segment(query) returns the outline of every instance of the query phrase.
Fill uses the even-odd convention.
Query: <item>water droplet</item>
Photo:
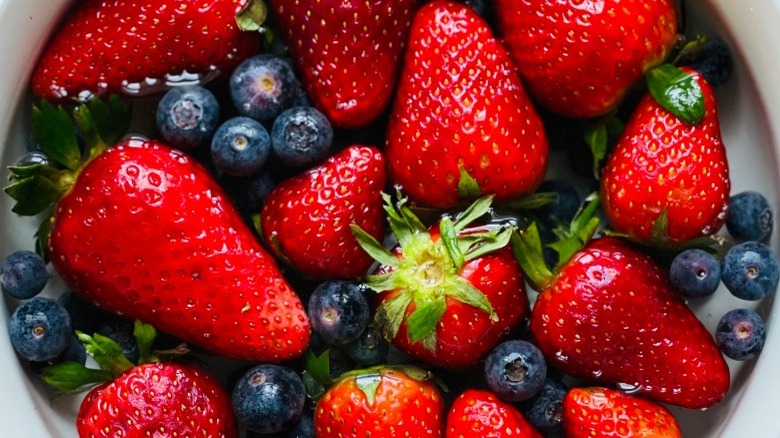
[[[629,394],[634,394],[640,392],[642,388],[639,384],[617,383],[616,386],[619,389]]]

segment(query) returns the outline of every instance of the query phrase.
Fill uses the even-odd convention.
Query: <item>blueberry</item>
[[[18,250],[8,255],[3,261],[0,271],[0,286],[4,292],[13,297],[19,299],[28,299],[34,297],[42,291],[48,282],[49,276],[44,259],[37,253],[25,250]]]
[[[248,211],[256,212],[260,211],[268,195],[275,186],[275,182],[269,173],[264,173],[254,177],[249,178],[246,182],[246,186],[242,197],[240,198],[243,205]]]
[[[156,124],[161,134],[172,146],[184,149],[195,149],[208,143],[218,126],[220,109],[217,99],[207,88],[197,86],[189,86],[173,87],[165,94],[158,104],[156,112]]]
[[[568,223],[573,219],[580,206],[580,198],[579,194],[572,184],[564,180],[554,179],[543,181],[537,192],[549,192],[557,195],[557,201],[542,206],[538,211],[539,215],[545,219],[556,219],[561,222]]]
[[[548,433],[552,433],[556,431],[561,427],[563,411],[563,400],[568,390],[567,386],[559,380],[548,376],[542,388],[538,394],[523,403],[521,407],[524,415],[528,422],[541,431]]]
[[[72,332],[68,345],[64,351],[52,361],[56,363],[68,361],[76,362],[85,365],[87,356],[86,349],[83,342]]]
[[[211,145],[211,154],[214,165],[221,171],[231,176],[246,177],[257,175],[264,167],[271,150],[271,139],[266,129],[257,121],[247,117],[239,116],[226,121],[218,128],[213,137]]]
[[[261,433],[275,433],[286,429],[298,421],[302,413],[306,397],[303,384],[299,376],[289,368],[282,366],[270,364],[262,364],[254,367],[245,373],[237,382],[232,392],[232,403],[236,418],[250,430]]]
[[[735,360],[744,361],[752,358],[759,354],[763,348],[766,337],[765,325],[763,319],[754,311],[747,309],[736,309],[730,311],[723,316],[717,326],[716,331],[716,341],[722,352],[727,356]]]
[[[138,363],[140,355],[137,343],[134,334],[134,322],[115,316],[98,328],[95,332],[112,339],[118,343],[121,348],[123,353],[127,359],[134,363]]]
[[[283,112],[274,122],[271,133],[273,150],[283,163],[298,168],[310,167],[325,159],[328,155],[333,139],[334,133],[331,125],[327,118],[320,112],[312,107],[294,107]]]
[[[63,293],[58,299],[67,311],[70,317],[73,330],[78,330],[90,335],[94,333],[108,320],[115,317],[104,310],[87,301],[77,294],[69,290]]]
[[[701,73],[705,79],[712,87],[716,88],[721,86],[728,82],[733,73],[734,67],[734,59],[730,49],[726,43],[720,38],[713,38],[706,42],[695,54],[690,62],[690,66]]]
[[[304,412],[301,416],[298,422],[289,432],[287,436],[289,438],[315,438],[315,433],[313,415],[309,412]]]
[[[233,72],[230,79],[230,92],[233,103],[241,115],[252,118],[263,123],[270,123],[285,110],[291,107],[299,92],[300,86],[289,63],[271,54],[261,54],[249,58],[242,62]]]
[[[780,272],[777,259],[771,248],[761,242],[743,242],[730,248],[723,258],[721,270],[721,279],[732,294],[741,299],[754,301],[763,298],[777,289]]]
[[[323,282],[315,289],[309,299],[308,306],[308,311],[313,331],[317,332],[327,344],[344,345],[357,339],[364,331],[368,325],[370,314],[369,304],[362,290],[356,283],[338,280]]]
[[[357,339],[345,345],[344,350],[347,355],[355,361],[363,365],[375,365],[384,362],[389,351],[390,344],[384,337],[379,329],[373,325],[369,325]]]
[[[537,394],[543,387],[547,374],[547,366],[541,351],[531,343],[521,340],[512,340],[501,343],[490,352],[485,361],[484,370],[486,382],[492,391],[500,398],[509,402],[518,402],[526,400]]]
[[[487,14],[487,9],[486,0],[458,0],[459,3],[462,3],[471,8],[479,15],[483,17]]]
[[[720,263],[715,256],[708,252],[701,249],[688,249],[679,253],[673,260],[670,266],[670,280],[680,293],[686,296],[693,297],[702,297],[712,295],[717,289],[720,284],[721,274],[721,270]]]
[[[20,305],[11,316],[9,323],[9,331],[12,343],[17,352],[23,357],[31,361],[46,361],[54,359],[67,348],[71,338],[72,330],[69,316],[62,304],[55,300],[41,297],[35,297]]]
[[[773,212],[766,198],[760,193],[753,191],[745,191],[730,197],[728,215],[726,221],[726,227],[732,237],[739,241],[764,241],[771,233],[773,226]]]

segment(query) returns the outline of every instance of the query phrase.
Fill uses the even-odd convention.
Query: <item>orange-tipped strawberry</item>
[[[541,438],[542,436],[523,416],[514,406],[498,399],[495,395],[488,391],[472,389],[467,389],[456,398],[448,412],[445,438],[468,438],[472,437],[493,438]]]
[[[581,438],[602,437],[606,438],[617,437],[647,438],[652,437],[681,438],[682,434],[678,424],[671,412],[661,405],[640,397],[630,395],[614,389],[593,387],[595,388],[573,388],[566,395],[563,401],[563,423],[566,436],[572,438]]]
[[[387,134],[386,148],[391,182],[402,186],[405,193],[415,202],[438,208],[449,208],[484,195],[494,195],[498,203],[534,192],[545,176],[548,154],[548,143],[541,121],[527,96],[505,49],[494,37],[487,23],[467,5],[438,0],[421,7],[414,19],[399,86],[392,112]]]

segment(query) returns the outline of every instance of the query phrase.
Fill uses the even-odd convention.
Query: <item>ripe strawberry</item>
[[[445,438],[468,438],[472,437],[493,438],[515,437],[522,438],[542,438],[541,434],[527,422],[521,413],[513,406],[500,400],[493,394],[488,391],[472,389],[467,389],[456,398],[447,415]]]
[[[495,5],[499,28],[514,60],[531,93],[544,106],[567,117],[591,117],[604,114],[614,109],[630,87],[638,81],[647,69],[661,63],[677,41],[677,18],[674,0],[608,0],[597,2],[546,0],[496,0]]]
[[[317,402],[314,415],[314,430],[318,438],[370,437],[377,438],[410,437],[439,437],[443,436],[444,403],[429,374],[421,370],[410,367],[380,367],[366,370],[350,372],[340,378]]]
[[[400,57],[403,52],[412,16],[420,0],[376,0],[369,2],[358,0],[319,0],[315,2],[302,2],[295,0],[276,0],[271,3],[278,26],[293,58],[303,77],[303,82],[314,105],[325,114],[334,126],[346,128],[356,128],[364,126],[376,119],[386,108],[392,95],[398,74]]]
[[[573,388],[566,395],[563,402],[563,423],[566,435],[571,438],[610,437],[652,437],[681,438],[682,434],[678,424],[671,412],[661,405],[639,397],[629,395],[620,391],[607,388]]]
[[[367,286],[378,292],[376,322],[387,339],[396,347],[412,357],[446,368],[464,368],[474,364],[488,353],[528,312],[528,304],[522,272],[507,246],[511,233],[510,229],[493,226],[467,228],[470,223],[484,215],[489,210],[490,198],[482,198],[453,220],[447,216],[430,229],[426,228],[401,200],[395,207],[387,196],[386,208],[391,228],[399,244],[391,253],[369,235],[353,227],[359,242],[381,264],[377,274],[368,277]]]
[[[729,168],[725,149],[721,139],[716,100],[712,89],[698,72],[684,68],[683,72],[691,75],[701,89],[704,99],[704,117],[698,124],[687,123],[664,108],[649,93],[640,103],[631,117],[619,141],[606,163],[601,180],[601,191],[605,213],[614,230],[628,234],[642,241],[661,243],[678,243],[716,233],[725,221],[730,189]],[[660,218],[662,229],[653,230]]]
[[[163,90],[167,77],[198,74],[206,80],[218,73],[230,72],[241,60],[259,51],[260,39],[258,33],[242,32],[236,19],[238,13],[252,12],[258,0],[214,0],[207,2],[196,0],[171,0],[157,1],[152,5],[145,1],[94,0],[81,2],[65,20],[63,27],[58,31],[38,62],[32,77],[32,88],[36,95],[51,101],[57,101],[76,98],[85,101],[96,95],[119,93],[134,95]]]
[[[260,231],[265,241],[279,257],[287,261],[307,276],[324,279],[350,278],[365,275],[374,260],[359,247],[350,229],[351,224],[358,225],[376,239],[384,237],[385,227],[381,193],[385,185],[385,161],[380,151],[373,147],[353,145],[326,160],[323,164],[285,181],[273,189],[267,197],[259,218]]]
[[[299,356],[307,346],[310,332],[309,322],[300,300],[284,279],[270,254],[266,253],[216,182],[201,165],[183,153],[157,142],[136,139],[126,140],[102,152],[106,145],[93,122],[106,118],[108,124],[116,124],[115,117],[106,114],[96,100],[91,111],[84,104],[77,109],[75,118],[90,149],[86,164],[81,162],[76,130],[63,109],[58,110],[46,103],[34,111],[34,124],[43,150],[65,168],[56,169],[46,166],[12,167],[13,184],[5,190],[18,201],[14,210],[22,214],[35,214],[55,202],[52,220],[44,222],[38,239],[48,243],[48,254],[55,269],[70,288],[88,300],[107,310],[149,323],[168,333],[220,355],[250,360],[279,361]]]
[[[590,241],[552,274],[527,263],[523,264],[531,279],[541,289],[531,316],[531,332],[549,364],[573,376],[630,387],[637,392],[662,402],[694,409],[712,406],[723,398],[729,387],[729,369],[711,335],[670,285],[666,272],[649,257],[618,238],[606,237]],[[533,226],[521,233],[523,242],[532,242],[539,237]],[[528,259],[534,245],[520,244],[518,254]],[[542,258],[540,251],[534,257],[540,265]]]
[[[548,143],[541,121],[527,97],[505,49],[494,37],[487,23],[466,5],[438,0],[421,7],[414,19],[399,86],[388,129],[386,149],[391,181],[401,185],[411,200],[434,207],[447,208],[457,205],[463,199],[472,199],[481,194],[494,194],[498,203],[529,194],[541,183],[545,173],[548,155]]]

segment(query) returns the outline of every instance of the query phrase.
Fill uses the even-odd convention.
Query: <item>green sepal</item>
[[[139,364],[156,362],[160,360],[152,353],[152,346],[157,334],[155,329],[152,325],[143,323],[137,319],[134,324],[134,329],[133,333],[139,352]]]
[[[505,204],[502,204],[502,208],[514,211],[531,210],[535,210],[550,204],[557,203],[559,200],[559,195],[555,192],[535,192],[533,194],[517,199]]]
[[[461,167],[457,189],[458,197],[462,199],[470,199],[481,196],[482,190],[479,184],[465,169]]]
[[[670,63],[676,66],[684,65],[697,57],[703,48],[709,40],[709,37],[705,35],[699,35],[692,39],[685,40],[685,41],[677,44],[677,52],[673,59]]]
[[[363,392],[366,397],[369,406],[374,404],[376,392],[382,380],[382,377],[379,371],[371,372],[359,375],[354,378],[357,388]]]
[[[668,221],[667,208],[665,207],[653,223],[650,234],[648,239],[651,244],[657,245],[661,245],[669,241],[668,228]]]
[[[407,308],[412,301],[412,297],[409,293],[403,292],[397,296],[390,300],[386,301],[379,306],[376,312],[375,319],[375,323],[388,341],[390,341],[396,337],[405,316]]]
[[[9,172],[10,170],[9,180],[21,180],[35,176],[41,176],[53,181],[60,179],[60,175],[64,172],[46,164],[38,163],[34,164],[21,166],[13,165],[8,166]]]
[[[42,378],[47,384],[60,391],[67,392],[74,391],[86,386],[111,381],[114,376],[110,371],[101,369],[95,369],[89,368],[77,362],[71,361],[67,361],[45,367],[41,373]]]
[[[330,349],[327,349],[319,355],[317,355],[310,349],[308,349],[305,358],[305,363],[306,371],[315,381],[324,386],[330,385],[333,381],[331,377],[330,362]]]
[[[35,251],[48,263],[49,261],[48,244],[51,231],[52,217],[45,217],[41,222],[34,236],[35,238]]]
[[[307,397],[313,400],[317,400],[326,392],[326,387],[315,379],[310,373],[304,370],[301,376],[301,380],[303,384],[305,393]]]
[[[528,227],[522,230],[513,230],[511,237],[512,248],[515,258],[523,269],[527,279],[536,290],[542,290],[551,282],[553,275],[544,262],[542,248],[541,238],[537,226],[535,222],[531,222]]]
[[[466,253],[465,260],[469,261],[490,253],[494,252],[508,245],[511,239],[512,227],[492,228],[488,233],[483,233],[480,235],[484,237],[478,241],[479,244],[471,247]],[[495,229],[501,229],[497,234]]]
[[[71,170],[77,170],[82,165],[82,153],[78,144],[75,126],[65,109],[61,106],[56,107],[46,101],[42,101],[38,104],[33,106],[32,115],[32,130],[35,141],[44,153],[56,162]]]
[[[31,216],[39,214],[57,202],[64,192],[62,188],[46,177],[39,175],[35,175],[14,181],[11,185],[5,188],[5,192],[16,201],[11,210],[18,215]]]
[[[119,142],[124,134],[129,130],[132,118],[132,106],[115,94],[111,94],[107,99],[93,99],[88,104],[89,114],[95,130],[101,141],[91,144],[87,142],[88,147],[91,149],[110,146]],[[89,150],[88,157],[93,158],[103,150]]]
[[[446,298],[442,296],[423,305],[415,309],[407,319],[407,329],[411,342],[415,343],[425,338],[434,332],[439,321],[447,308],[446,302]]]
[[[558,263],[555,268],[556,270],[565,263],[576,253],[585,246],[586,243],[591,240],[593,236],[600,226],[600,220],[596,216],[600,203],[600,196],[595,192],[586,197],[582,204],[569,225],[569,229],[558,228],[553,231],[558,239],[557,241],[547,245],[558,253]]]
[[[399,265],[399,259],[372,236],[363,230],[356,224],[350,224],[350,228],[354,237],[363,250],[370,255],[373,259],[386,266],[397,268]]]
[[[460,277],[459,277],[449,285],[448,295],[464,303],[468,304],[489,314],[492,321],[497,323],[498,317],[495,313],[490,302],[483,292],[478,289],[466,280]]]
[[[693,74],[682,71],[681,69],[670,64],[664,64],[649,70],[646,74],[646,78],[649,90],[654,99],[665,109],[687,124],[696,125],[702,121],[706,112],[703,90]]]
[[[371,275],[367,276],[366,279],[365,285],[376,292],[390,291],[398,288],[402,286],[399,274],[398,276],[396,270],[388,273]]]
[[[617,138],[621,135],[624,128],[624,123],[614,114],[610,114],[599,119],[585,128],[584,139],[590,150],[593,161],[593,175],[596,179],[600,179],[601,166],[607,155],[611,138]]]
[[[493,195],[489,195],[478,199],[470,205],[461,213],[456,216],[454,224],[454,228],[456,232],[460,232],[475,221],[488,213],[490,209],[493,199]]]
[[[248,4],[236,15],[235,20],[240,30],[245,31],[259,31],[266,20],[268,14],[265,2],[261,0],[249,0]]]
[[[80,331],[76,331],[77,336],[84,344],[86,351],[102,369],[108,371],[114,376],[119,376],[135,366],[124,354],[120,345],[114,340],[106,336],[96,333],[92,337]]]
[[[427,234],[427,230],[424,226],[422,229],[413,229],[403,216],[400,209],[407,200],[406,198],[399,198],[398,205],[398,209],[394,204],[392,198],[389,194],[382,193],[382,197],[384,201],[384,209],[387,214],[388,223],[391,230],[402,248],[410,243],[414,235],[423,232]],[[420,221],[419,220],[412,223],[414,224]]]
[[[456,270],[460,270],[465,260],[463,252],[459,246],[457,232],[453,223],[449,217],[443,217],[439,223],[440,235],[441,240],[444,244]]]

